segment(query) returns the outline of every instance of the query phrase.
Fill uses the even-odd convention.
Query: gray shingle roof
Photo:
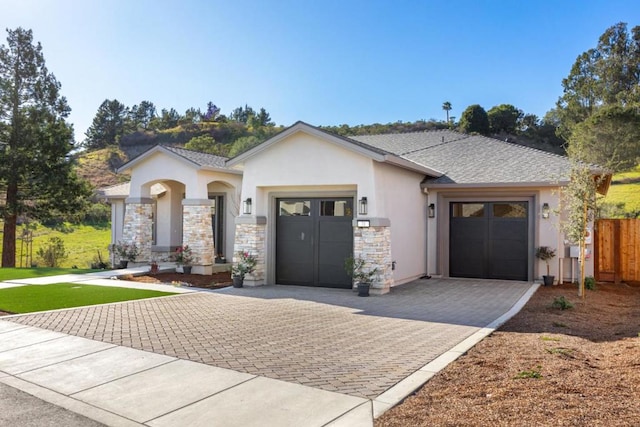
[[[542,183],[547,183],[567,180],[570,164],[566,157],[527,147],[495,139],[477,135],[468,135],[448,130],[440,130],[414,133],[361,136],[353,136],[351,139],[385,150],[424,166],[444,172],[442,177],[426,180],[430,184],[453,184]]]
[[[165,149],[172,152],[197,164],[202,167],[212,167],[216,168],[227,169],[226,162],[227,158],[207,153],[189,150],[182,148],[168,146],[164,146]]]

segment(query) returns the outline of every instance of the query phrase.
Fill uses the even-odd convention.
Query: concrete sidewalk
[[[369,400],[182,360],[176,358],[21,325],[0,320],[0,382],[23,391],[58,406],[110,426],[173,426],[178,425],[201,426],[221,425],[232,426],[372,426],[372,404]]]

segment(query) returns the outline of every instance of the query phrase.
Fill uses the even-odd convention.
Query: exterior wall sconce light
[[[251,198],[247,198],[243,203],[243,214],[250,215],[252,212],[252,200]]]
[[[435,205],[436,204],[432,203],[428,205],[428,217],[430,218],[434,218],[435,216]]]
[[[359,208],[358,213],[361,215],[367,215],[368,209],[368,204],[367,197],[362,197],[359,201]]]
[[[550,216],[550,207],[548,203],[543,203],[541,210],[542,218],[544,219],[548,219]]]

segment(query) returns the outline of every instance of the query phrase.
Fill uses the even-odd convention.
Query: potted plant
[[[358,258],[350,257],[345,260],[345,268],[348,274],[354,281],[357,285],[358,291],[358,296],[364,297],[369,296],[370,287],[374,277],[378,274],[378,268],[366,268],[366,261],[358,256]]]
[[[192,265],[195,259],[192,253],[191,248],[187,245],[179,246],[176,250],[174,254],[174,260],[178,266],[182,266],[183,274],[191,274]]]
[[[140,252],[135,242],[128,243],[124,242],[119,242],[114,245],[114,250],[118,255],[120,259],[119,264],[119,268],[127,268],[129,261],[134,262]]]
[[[159,271],[159,267],[156,259],[154,257],[151,261],[150,266],[150,274],[157,274]]]
[[[222,253],[218,253],[215,259],[215,263],[218,264],[224,264],[227,262],[225,257],[224,257]]]
[[[556,253],[555,249],[553,249],[547,246],[541,246],[536,249],[536,257],[546,263],[547,271],[547,275],[543,275],[544,286],[549,286],[553,285],[555,277],[550,275],[550,271],[549,260],[555,257]]]
[[[237,261],[233,264],[232,269],[232,274],[233,286],[238,288],[243,286],[244,278],[246,274],[251,274],[254,270],[257,263],[257,259],[252,255],[248,252],[244,251],[240,251],[237,255]]]

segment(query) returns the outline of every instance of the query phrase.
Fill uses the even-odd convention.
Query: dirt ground
[[[510,426],[533,425],[575,426],[640,426],[640,287],[624,285],[598,284],[595,291],[587,291],[585,300],[578,298],[576,285],[563,284],[559,286],[541,287],[521,311],[498,330],[438,374],[413,395],[375,421],[375,427],[398,426]],[[574,304],[573,308],[562,310],[550,306],[561,295]]]

